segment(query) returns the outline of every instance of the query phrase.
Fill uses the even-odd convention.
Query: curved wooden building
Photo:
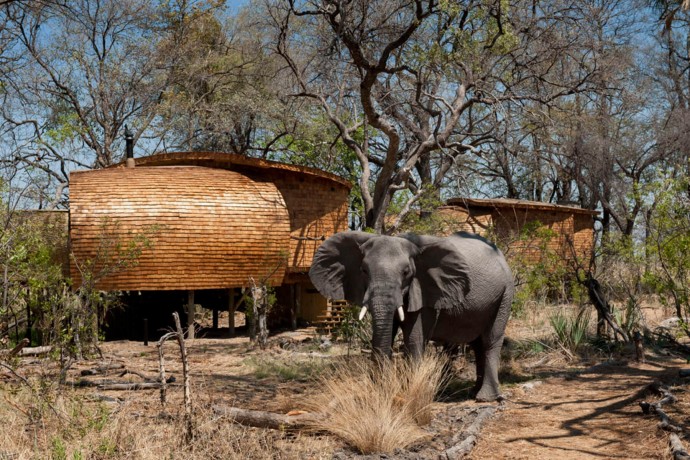
[[[72,253],[77,261],[96,260],[101,266],[112,265],[114,251],[104,254],[105,246],[114,242],[124,250],[139,235],[144,235],[151,243],[136,260],[135,265],[118,270],[99,279],[97,286],[102,289],[133,290],[187,290],[216,289],[247,286],[251,276],[257,280],[266,278],[276,287],[294,275],[307,272],[313,255],[321,240],[336,232],[347,230],[347,207],[350,184],[342,179],[319,170],[223,153],[182,152],[139,158],[135,168],[120,166],[105,169],[72,173],[70,181],[70,233]],[[81,275],[75,263],[70,271],[77,283]]]
[[[228,289],[249,286],[250,279],[267,280],[273,286],[300,286],[303,315],[314,317],[325,307],[325,299],[319,299],[309,284],[307,273],[314,253],[322,241],[334,233],[346,230],[350,183],[336,176],[312,168],[290,165],[226,153],[177,152],[136,159],[136,167],[127,167],[123,164],[100,170],[73,172],[70,178],[70,243],[74,260],[70,268],[75,287],[82,281],[79,266],[91,261],[99,289],[129,291],[188,291]],[[143,241],[150,242],[131,263],[121,264],[133,246]]]

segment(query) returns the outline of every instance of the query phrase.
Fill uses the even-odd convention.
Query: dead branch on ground
[[[119,375],[119,377],[123,377],[128,374],[135,375],[139,377],[146,382],[153,383],[160,383],[160,380],[157,378],[152,378],[144,374],[137,371],[126,369],[124,369]],[[173,382],[175,377],[171,377]],[[171,379],[166,382],[171,382]]]
[[[36,356],[48,353],[53,350],[51,346],[26,347],[24,346],[21,347],[18,346],[14,348],[20,347],[19,349],[16,354],[19,356]],[[14,349],[10,352],[10,353],[14,352]],[[24,339],[27,340],[29,339]]]
[[[645,401],[640,402],[639,405],[643,413],[646,415],[652,414],[658,416],[660,420],[658,427],[664,430],[679,433],[683,432],[682,428],[674,424],[662,408],[663,404],[673,404],[678,401],[671,393],[669,388],[659,382],[654,382],[647,387],[653,392],[662,396],[660,400],[654,403],[649,403]]]
[[[669,442],[674,460],[690,460],[690,456],[684,447],[680,438],[677,434],[673,433],[669,435]]]
[[[484,423],[495,414],[498,409],[498,406],[486,406],[475,409],[477,416],[467,429],[453,436],[452,441],[453,445],[442,453],[438,458],[452,460],[463,458],[470,453],[477,443],[481,429]]]
[[[107,391],[129,391],[138,390],[153,389],[157,389],[161,388],[162,384],[155,382],[147,382],[139,383],[135,382],[133,383],[111,383],[99,384],[95,386],[100,390]]]
[[[298,430],[307,429],[313,426],[313,422],[317,420],[322,415],[311,413],[297,412],[292,415],[288,414],[286,415],[262,411],[249,410],[228,406],[214,405],[212,408],[213,412],[219,415],[227,417],[236,423],[247,426],[280,430]]]
[[[104,364],[95,368],[91,369],[84,369],[79,373],[83,376],[95,375],[100,374],[105,374],[112,370],[126,369],[125,368],[124,364],[113,364],[107,363],[109,364]]]

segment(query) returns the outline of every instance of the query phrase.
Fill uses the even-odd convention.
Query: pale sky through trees
[[[641,193],[660,176],[682,172],[687,160],[690,100],[690,60],[687,49],[690,12],[676,9],[670,19],[648,2],[633,0],[511,0],[497,10],[487,2],[435,2],[408,0],[354,0],[347,2],[270,0],[214,2],[170,2],[83,0],[72,2],[12,2],[3,6],[0,27],[0,69],[2,80],[0,114],[0,165],[5,183],[11,179],[30,207],[68,207],[69,171],[107,166],[122,159],[124,124],[135,132],[137,156],[163,151],[209,150],[247,155],[321,168],[355,183],[352,204],[364,224],[378,231],[393,231],[406,214],[423,214],[448,196],[501,197],[574,204],[602,211],[602,226],[630,234],[651,200]]]

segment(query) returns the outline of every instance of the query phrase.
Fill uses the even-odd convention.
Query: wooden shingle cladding
[[[144,250],[136,266],[106,277],[98,285],[99,289],[136,290],[186,290],[217,289],[247,286],[249,278],[262,279],[271,272],[269,283],[276,286],[286,282],[303,282],[314,254],[322,239],[346,229],[350,184],[339,177],[311,168],[289,165],[224,153],[183,152],[136,159],[136,168],[126,168],[119,165],[102,170],[71,173],[70,189],[72,249],[79,261],[96,257],[104,221],[110,222],[110,228],[125,245],[134,235],[156,227],[151,236],[151,248]],[[79,279],[77,267],[72,263],[72,276]]]
[[[115,239],[125,247],[137,234],[146,233],[152,243],[150,248],[144,249],[135,266],[109,275],[97,283],[99,289],[136,290],[188,290],[224,288],[246,285],[250,276],[260,279],[273,272],[270,283],[281,284],[285,271],[279,269],[289,251],[290,222],[284,199],[273,183],[256,181],[237,172],[192,166],[148,167],[75,172],[70,175],[70,234],[72,251],[77,260],[97,259],[102,238]],[[73,262],[71,272],[77,286],[81,277]]]
[[[559,256],[563,260],[586,260],[590,255],[594,242],[594,217],[599,213],[577,207],[508,199],[478,199],[456,198],[448,201],[446,206],[440,208],[439,213],[444,220],[447,233],[462,230],[483,235],[492,233],[491,237],[496,239],[505,248],[507,257],[519,253],[521,259],[529,263],[540,262],[545,249]],[[533,238],[518,237],[529,224],[531,224]],[[539,238],[540,230],[549,229],[550,237],[543,239]]]
[[[137,167],[176,165],[193,165],[217,169],[236,171],[258,182],[270,182],[274,184],[285,201],[290,221],[289,254],[286,267],[289,274],[308,272],[314,254],[321,243],[321,239],[348,229],[348,200],[351,184],[338,176],[310,167],[286,164],[234,154],[214,152],[175,152],[154,155],[136,159]],[[115,167],[123,169],[124,163]]]

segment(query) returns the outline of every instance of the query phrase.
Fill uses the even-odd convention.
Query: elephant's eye
[[[404,276],[406,277],[410,275],[410,269],[409,267],[405,267],[403,271]]]

